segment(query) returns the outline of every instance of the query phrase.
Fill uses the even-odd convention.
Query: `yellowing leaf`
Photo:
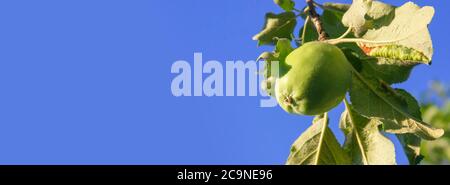
[[[368,30],[366,34],[362,38],[367,40],[383,42],[388,41],[394,41],[394,42],[383,44],[376,44],[366,43],[359,46],[370,49],[365,53],[371,56],[393,59],[400,62],[407,61],[413,62],[430,63],[433,52],[432,43],[429,32],[427,27],[431,20],[434,14],[434,8],[427,6],[421,8],[413,3],[409,2],[395,9],[395,16],[389,25],[376,29]]]
[[[322,4],[326,11],[327,10],[336,11],[344,13],[350,8],[350,5],[349,4],[337,3],[333,3],[327,2]]]
[[[405,65],[409,61],[419,61],[430,62],[430,59],[421,52],[414,49],[399,45],[383,45],[371,47],[366,45],[360,44],[359,43],[360,46],[367,55],[375,57],[386,58],[398,61],[405,61]]]
[[[358,28],[363,27],[366,21],[365,16],[368,11],[369,11],[372,4],[372,0],[353,0],[353,2],[348,10],[344,15],[342,19],[342,22],[345,26],[354,28]]]

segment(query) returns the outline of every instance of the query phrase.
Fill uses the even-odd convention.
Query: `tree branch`
[[[321,41],[326,40],[328,36],[322,26],[322,22],[320,21],[320,17],[318,13],[316,12],[314,2],[313,0],[306,0],[306,2],[308,6],[308,11],[311,18],[311,20],[316,28],[317,31],[319,35],[319,38],[317,38]]]

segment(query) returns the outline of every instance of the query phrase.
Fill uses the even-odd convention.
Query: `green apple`
[[[292,67],[283,77],[277,79],[275,86],[275,93],[277,101],[284,110],[291,113],[306,115],[319,115],[331,109],[339,104],[343,100],[351,82],[351,67],[342,51],[334,45],[319,41],[315,42],[309,42],[296,49],[289,54],[286,59],[286,63]]]

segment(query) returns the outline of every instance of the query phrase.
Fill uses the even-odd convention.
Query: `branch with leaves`
[[[265,24],[261,32],[252,37],[258,41],[258,45],[276,45],[274,52],[265,52],[257,59],[266,61],[265,78],[266,90],[270,95],[274,96],[287,112],[297,114],[316,114],[313,124],[293,143],[287,164],[396,164],[395,149],[391,140],[384,136],[384,133],[396,134],[411,164],[417,164],[424,158],[421,154],[420,145],[422,140],[435,140],[443,135],[444,131],[423,121],[419,105],[415,98],[405,90],[392,88],[392,84],[404,82],[408,79],[411,71],[418,64],[431,64],[433,52],[432,43],[428,28],[435,11],[431,6],[420,7],[410,1],[398,7],[374,0],[353,0],[353,4],[328,3],[318,4],[312,0],[307,0],[303,11],[296,9],[294,0],[273,0],[285,12],[279,13],[267,13]],[[323,81],[331,81],[336,79],[321,80],[320,74],[311,74],[303,71],[308,71],[307,66],[314,62],[318,63],[311,72],[320,71],[345,80],[347,73],[351,75],[347,91],[349,98],[337,94],[332,101],[339,99],[344,102],[346,109],[341,115],[340,126],[345,136],[345,143],[341,146],[328,126],[329,119],[327,112],[336,105],[322,100],[331,97],[330,93],[343,88],[335,84],[328,87],[321,87],[316,84],[334,84]],[[306,47],[318,47],[317,52],[333,52],[329,53],[317,53],[316,57],[327,57],[328,63],[318,60]],[[280,62],[280,69],[275,77],[270,71],[270,65],[276,61]],[[296,36],[295,27],[299,17],[304,18],[304,24]],[[334,74],[326,68],[345,69],[343,74]],[[309,91],[317,92],[324,97],[305,96]],[[331,64],[336,60],[340,61],[340,55],[344,56],[345,63]],[[310,104],[308,102],[322,102],[324,106]],[[296,42],[298,49],[291,46],[293,40],[302,42]],[[316,8],[322,8],[322,16],[317,13]],[[309,64],[304,64],[305,57],[311,59]],[[286,84],[291,85],[288,89],[282,89]],[[298,70],[298,65],[302,65],[303,70]],[[336,80],[336,84],[347,84]],[[292,93],[292,87],[299,88]],[[327,111],[322,112],[323,106]],[[339,51],[334,52],[336,46]],[[303,86],[297,84],[308,84]]]
[[[307,9],[309,13],[310,18],[311,16],[311,21],[313,22],[318,34],[319,35],[318,40],[323,41],[327,39],[327,35],[325,31],[322,26],[322,23],[320,19],[320,15],[316,12],[315,8],[315,4],[313,0],[306,0],[307,5]]]

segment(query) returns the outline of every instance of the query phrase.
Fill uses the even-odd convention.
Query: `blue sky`
[[[0,2],[0,116],[0,164],[284,164],[291,144],[310,124],[312,117],[289,115],[279,108],[259,108],[259,97],[174,97],[171,92],[170,84],[175,75],[170,72],[171,64],[177,60],[193,61],[193,52],[202,52],[204,60],[217,60],[221,62],[228,60],[254,60],[262,51],[269,51],[270,47],[256,47],[256,42],[250,38],[262,28],[264,14],[269,11],[280,12],[271,0],[236,0],[230,1],[192,0],[153,1],[135,0],[85,0],[71,1],[45,0],[39,1],[24,0]],[[429,81],[437,79],[450,83],[448,42],[448,23],[450,2],[418,0],[417,5],[435,5],[436,13],[430,26],[435,52],[433,66],[422,65],[415,68],[409,81],[395,86],[407,89],[417,97],[426,88]],[[331,112],[331,127],[342,143],[342,135],[337,126],[337,120],[343,108],[342,104]],[[400,165],[407,162],[400,149],[396,147]],[[407,1],[384,1],[399,5]],[[304,7],[303,1],[297,0],[297,7]]]

